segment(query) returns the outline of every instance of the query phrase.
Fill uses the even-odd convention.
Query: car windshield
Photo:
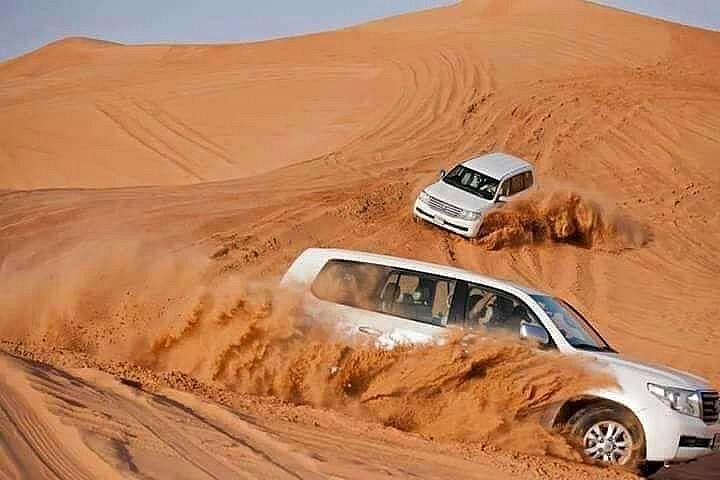
[[[499,181],[495,179],[466,167],[462,165],[458,165],[442,178],[444,182],[475,195],[480,196],[486,200],[490,200],[494,199],[499,183]]]
[[[615,352],[593,327],[585,320],[583,316],[568,303],[560,299],[543,295],[533,295],[532,297],[541,307],[559,330],[567,341],[575,348],[586,350]]]

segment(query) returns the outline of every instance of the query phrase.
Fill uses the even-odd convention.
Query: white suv
[[[467,237],[476,237],[481,226],[484,213],[494,205],[504,203],[519,193],[531,188],[534,184],[534,173],[532,165],[521,159],[505,153],[490,153],[466,161],[456,166],[446,174],[443,169],[440,173],[440,179],[423,190],[415,201],[413,212],[416,217]]]
[[[303,296],[306,312],[312,316],[333,318],[357,334],[374,336],[379,344],[391,347],[398,343],[432,341],[450,326],[472,329],[479,326],[489,329],[498,328],[516,332],[520,338],[533,338],[547,349],[555,349],[563,354],[593,356],[597,365],[616,379],[618,388],[597,388],[554,408],[545,414],[549,426],[566,427],[582,446],[586,457],[601,462],[620,465],[627,469],[648,474],[665,464],[688,461],[720,450],[719,395],[706,380],[677,370],[627,359],[619,355],[575,308],[563,300],[533,289],[459,269],[412,260],[352,251],[329,249],[308,249],[296,259],[281,281],[284,286],[299,288]]]

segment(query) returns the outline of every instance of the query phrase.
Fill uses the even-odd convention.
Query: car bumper
[[[465,220],[450,216],[433,209],[429,206],[419,200],[416,200],[413,209],[414,216],[418,218],[450,231],[469,238],[476,237],[482,223],[482,218],[472,221]]]
[[[643,417],[642,421],[645,429],[646,439],[646,459],[652,461],[662,461],[670,463],[686,462],[707,455],[720,452],[720,423],[706,424],[701,419],[685,415],[671,410],[664,405],[659,405],[641,412]]]

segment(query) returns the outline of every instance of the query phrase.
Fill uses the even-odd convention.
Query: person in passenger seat
[[[412,295],[413,303],[418,304],[427,305],[431,305],[432,295],[432,283],[428,279],[420,278],[417,286],[415,290]]]

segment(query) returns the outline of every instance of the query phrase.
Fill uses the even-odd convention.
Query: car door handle
[[[369,335],[375,336],[379,336],[383,333],[379,330],[371,327],[365,326],[362,326],[358,327],[359,332]]]

